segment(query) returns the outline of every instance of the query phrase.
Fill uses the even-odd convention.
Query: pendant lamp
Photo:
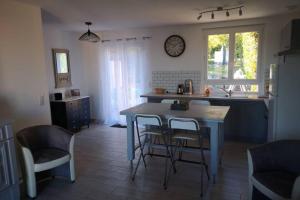
[[[100,37],[96,34],[90,31],[89,26],[93,24],[90,22],[85,22],[85,23],[88,27],[88,31],[82,35],[80,36],[79,40],[82,41],[93,42],[95,43],[100,41]]]

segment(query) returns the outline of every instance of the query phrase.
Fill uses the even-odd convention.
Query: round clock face
[[[172,57],[177,57],[181,55],[184,52],[185,48],[185,42],[183,38],[181,36],[177,35],[172,35],[168,37],[165,42],[164,47],[167,54]]]

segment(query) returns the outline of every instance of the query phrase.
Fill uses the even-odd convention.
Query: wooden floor
[[[164,190],[162,184],[162,180],[164,173],[164,158],[155,157],[147,158],[147,169],[140,165],[135,182],[131,182],[131,170],[130,163],[126,157],[126,129],[116,128],[112,128],[104,126],[95,126],[82,131],[76,135],[75,148],[76,173],[77,177],[76,182],[72,184],[65,180],[60,179],[56,179],[39,184],[39,189],[38,200],[69,200],[85,199],[90,200],[136,200],[141,199],[146,200],[150,199],[157,200],[163,199],[182,200],[189,200],[200,199],[200,166],[187,163],[176,163],[178,172],[170,177],[168,189]],[[205,180],[205,195],[202,199],[221,200],[247,200],[247,168],[246,149],[250,146],[246,144],[233,142],[226,142],[223,163],[219,171],[219,178],[215,186]],[[207,158],[209,164],[209,155],[205,154]]]

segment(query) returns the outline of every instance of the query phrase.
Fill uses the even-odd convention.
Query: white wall
[[[300,13],[292,14],[266,18],[245,20],[202,24],[161,27],[137,29],[113,31],[98,32],[103,40],[113,40],[119,38],[151,36],[149,48],[149,61],[150,71],[159,70],[165,71],[180,70],[199,70],[203,71],[203,69],[205,62],[203,58],[204,55],[203,50],[205,45],[204,40],[204,35],[203,30],[213,28],[231,27],[249,25],[264,25],[263,46],[262,52],[261,69],[259,73],[261,77],[260,84],[260,90],[263,91],[264,75],[264,71],[268,68],[271,63],[277,63],[277,56],[274,56],[279,52],[280,38],[280,33],[283,26],[293,18],[300,17]],[[165,39],[172,34],[179,34],[185,39],[186,45],[186,50],[180,57],[174,58],[171,57],[166,54],[163,47]],[[95,75],[89,78],[89,84],[93,86],[99,84],[100,80],[100,77]],[[97,97],[102,95],[99,89],[89,87],[89,95]],[[99,66],[92,64],[87,64],[87,69],[90,71],[99,71]],[[83,47],[85,52],[89,51],[89,56],[92,57],[93,51],[87,49],[94,48],[89,45]],[[94,115],[95,118],[101,118],[101,110]],[[94,102],[96,104],[101,104],[101,99]],[[99,51],[95,51],[94,58]],[[98,105],[94,105],[95,109],[99,107]],[[101,42],[98,47],[101,48]],[[147,76],[151,76],[150,72]],[[152,78],[146,77],[150,80]]]
[[[159,70],[164,71],[199,70],[203,71],[205,61],[203,58],[204,54],[203,50],[205,46],[203,30],[212,28],[235,27],[249,25],[264,25],[263,44],[261,63],[261,70],[258,74],[261,76],[260,85],[260,89],[263,93],[264,72],[269,65],[278,61],[275,55],[279,52],[280,38],[280,33],[283,26],[293,18],[300,17],[300,13],[272,17],[256,19],[221,22],[202,24],[186,25],[159,27],[145,28],[125,30],[98,32],[102,40],[112,40],[120,38],[150,36],[152,37],[148,45],[149,59],[149,64],[150,68],[146,78],[149,80],[149,89],[151,86],[151,71]],[[88,43],[81,43],[79,47],[77,39],[79,35],[74,33],[55,34],[50,31],[47,33],[45,32],[47,54],[51,55],[50,48],[53,48],[55,43],[57,47],[75,49],[77,53],[79,48],[81,48],[81,55],[76,55],[76,60],[72,62],[72,53],[70,54],[71,58],[71,67],[73,84],[80,88],[84,88],[87,95],[91,96],[92,118],[101,119],[101,96],[105,95],[105,91],[102,91],[100,86],[101,80],[101,68],[99,59],[99,55],[101,48],[101,43],[94,44]],[[186,47],[184,54],[176,58],[171,57],[166,54],[163,47],[165,39],[172,34],[179,34],[185,39]],[[48,73],[50,80],[50,91],[54,86],[52,60],[51,56],[47,60],[48,69]],[[84,76],[77,76],[83,72]],[[79,79],[73,78],[73,76],[80,77]],[[85,81],[82,81],[82,77],[85,77]]]
[[[82,96],[87,94],[86,82],[84,78],[85,67],[83,63],[83,56],[81,45],[82,45],[80,41],[78,41],[79,33],[63,31],[59,29],[53,25],[44,24],[43,26],[45,46],[45,53],[47,72],[50,93],[52,93],[60,91],[65,92],[66,88],[60,88],[56,89],[55,86],[54,71],[52,53],[53,48],[69,49],[70,65],[71,75],[72,85],[73,86],[69,88],[76,88],[80,89]]]
[[[99,95],[100,94],[94,91],[100,91],[100,87],[99,56],[98,57],[99,49],[99,44],[90,43],[84,42],[78,40],[79,36],[83,33],[69,32],[71,31],[64,31],[60,29],[56,26],[52,24],[43,23],[43,28],[44,34],[45,52],[47,73],[49,89],[50,93],[60,92],[64,92],[71,88],[76,88],[80,89],[82,95],[89,95],[91,104],[91,114],[92,118],[96,119],[102,118],[94,116],[101,116],[101,109],[100,104],[101,99]],[[53,63],[52,52],[52,48],[59,48],[68,49],[70,58],[70,64],[72,83],[72,87],[68,88],[55,88],[54,70]]]
[[[102,117],[102,100],[101,95],[105,95],[105,91],[100,92],[101,90],[101,74],[99,52],[100,51],[99,47],[99,43],[94,43],[82,42],[82,49],[84,66],[85,76],[87,91],[87,95],[90,96],[91,112],[91,117],[92,119],[96,119],[101,121]]]
[[[39,8],[12,1],[5,0],[1,0],[0,13],[0,25],[1,29],[0,34],[0,113],[1,117],[13,119],[13,127],[15,131],[31,125],[40,124],[50,124],[50,115],[49,102],[47,97],[48,93],[48,83],[46,73],[43,37],[41,17],[41,12]],[[39,101],[44,97],[44,102]]]

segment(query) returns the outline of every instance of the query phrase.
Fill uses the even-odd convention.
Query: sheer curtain
[[[147,41],[142,40],[138,41],[124,41],[111,41],[102,43],[101,52],[101,67],[100,74],[101,72],[102,98],[102,107],[104,123],[109,125],[118,123],[121,124],[126,124],[126,120],[124,116],[120,116],[120,111],[136,105],[142,103],[143,99],[139,96],[147,90],[147,80],[146,76],[147,72]]]

